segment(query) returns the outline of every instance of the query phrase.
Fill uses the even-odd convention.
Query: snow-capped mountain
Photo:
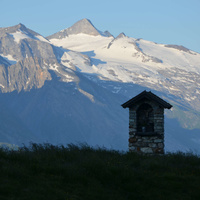
[[[84,49],[84,51],[91,51],[95,48],[97,48],[105,45],[109,42],[114,38],[108,31],[102,32],[96,29],[92,23],[87,19],[83,19],[74,24],[72,27],[65,29],[59,32],[47,37],[51,42],[51,43],[56,45],[57,46],[62,46],[63,48],[72,49],[70,50],[80,51]]]
[[[22,142],[34,141],[41,142],[50,142],[54,144],[76,142],[86,142],[91,145],[101,145],[117,149],[128,149],[128,111],[120,107],[122,103],[145,89],[150,90],[170,102],[174,106],[171,111],[166,112],[166,151],[183,150],[195,150],[200,152],[199,144],[200,140],[200,105],[200,54],[181,46],[159,44],[141,39],[131,38],[122,33],[115,38],[107,31],[101,33],[87,18],[79,21],[69,28],[65,29],[46,38],[20,24],[14,27],[0,28],[0,72],[1,104],[2,110],[7,108],[7,125],[16,120],[20,121],[15,135],[13,129],[8,129],[9,125],[0,129],[0,142],[20,144]],[[5,120],[0,118],[0,122],[5,124]]]
[[[174,101],[174,104],[180,103],[188,107],[197,111],[200,111],[200,95],[200,61],[200,54],[181,46],[158,44],[140,39],[131,38],[122,33],[116,38],[100,36],[102,41],[95,45],[91,45],[89,41],[94,40],[99,41],[99,36],[92,36],[80,33],[75,35],[76,39],[68,37],[60,39],[55,39],[51,37],[50,41],[55,45],[61,46],[72,51],[64,53],[61,59],[62,64],[69,67],[69,64],[74,66],[83,73],[96,74],[100,80],[114,81],[116,83],[131,83],[135,84],[164,93],[167,99]],[[196,121],[195,119],[192,126],[190,120],[184,122],[184,126],[192,128],[193,124],[196,127],[200,128],[199,118],[195,114]],[[125,95],[122,88],[120,91],[118,87],[117,91],[122,93]],[[87,41],[85,37],[92,37],[92,39]],[[114,88],[112,92],[116,92]],[[83,39],[83,34],[85,38]]]

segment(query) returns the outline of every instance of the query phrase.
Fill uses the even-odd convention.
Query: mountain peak
[[[113,37],[108,31],[102,32],[97,29],[96,28],[89,19],[83,18],[85,19],[80,20],[74,24],[70,27],[54,34],[47,37],[47,39],[51,40],[52,39],[61,39],[69,36],[70,35],[84,34],[90,35],[93,36],[100,36],[109,37]]]
[[[119,34],[116,38],[117,39],[127,37],[123,32]]]
[[[28,28],[23,24],[21,23],[18,24],[13,26],[7,27],[0,28],[5,31],[4,32],[10,33],[14,32],[18,30],[24,30]]]
[[[91,21],[89,19],[85,18],[83,19],[82,19],[77,22],[73,25],[72,24],[72,28],[74,26],[78,26],[76,25],[81,26],[91,26],[95,28]]]
[[[99,31],[97,30],[91,22],[91,21],[85,18],[77,22],[72,26],[69,28],[65,30],[67,30],[67,34],[69,35],[73,34],[77,34],[82,33],[95,36],[100,35]]]
[[[26,26],[21,23],[18,24],[13,26],[2,28],[1,29],[0,35],[4,36],[2,35],[7,34],[12,34],[20,31],[25,32],[29,32],[36,33],[33,31],[29,30]]]
[[[25,27],[25,25],[21,23],[20,22],[17,26],[21,27]]]
[[[91,21],[89,19],[85,18],[83,19],[78,21],[77,24],[78,22],[81,23],[88,23],[92,25]]]
[[[16,27],[16,29],[19,29],[23,31],[24,30],[28,28],[24,25],[25,24],[20,23],[14,27]]]

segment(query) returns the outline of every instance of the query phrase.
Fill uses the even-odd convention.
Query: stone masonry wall
[[[159,105],[153,102],[146,100],[145,100],[134,106],[129,109],[129,151],[134,151],[139,153],[158,154],[163,154],[164,152],[164,108],[159,107]],[[141,104],[146,103],[147,103],[152,106],[152,107],[154,111],[154,134],[149,134],[147,133],[143,135],[138,135],[137,130],[137,110]]]

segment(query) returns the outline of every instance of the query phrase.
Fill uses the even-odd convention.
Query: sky
[[[107,30],[115,37],[123,31],[127,36],[135,38],[142,38],[151,41],[164,44],[171,44],[182,45],[196,52],[200,53],[200,0],[125,0],[121,1],[111,0],[102,0],[98,1],[94,0],[53,0],[4,0],[0,0],[0,27],[9,27],[20,23],[44,36],[48,36],[71,26],[78,21],[84,18],[89,19],[97,29],[103,31]]]

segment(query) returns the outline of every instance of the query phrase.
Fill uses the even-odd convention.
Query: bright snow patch
[[[9,34],[13,36],[15,42],[18,43],[20,42],[20,40],[28,38],[32,38],[28,36],[28,35],[21,31],[17,31],[17,32],[11,34]]]
[[[26,83],[26,85],[28,85],[30,81],[30,79],[29,77]]]
[[[70,82],[74,81],[74,78],[68,74],[69,73],[62,71],[61,73],[59,70],[59,66],[55,64],[53,65],[49,65],[49,69],[52,70],[53,70],[60,74],[64,77],[63,80],[65,82]]]
[[[0,86],[0,87],[4,88],[6,87],[1,84],[0,85]]]
[[[12,57],[14,56],[7,54],[9,55],[6,55],[0,54],[1,58],[2,57],[12,65],[17,63],[17,60]]]
[[[9,35],[13,36],[15,42],[17,43],[21,42],[19,41],[25,39],[29,38],[45,42],[49,42],[48,43],[50,42],[42,36],[41,35],[37,35],[32,37],[28,35],[29,34],[24,31],[19,30],[16,32]]]

